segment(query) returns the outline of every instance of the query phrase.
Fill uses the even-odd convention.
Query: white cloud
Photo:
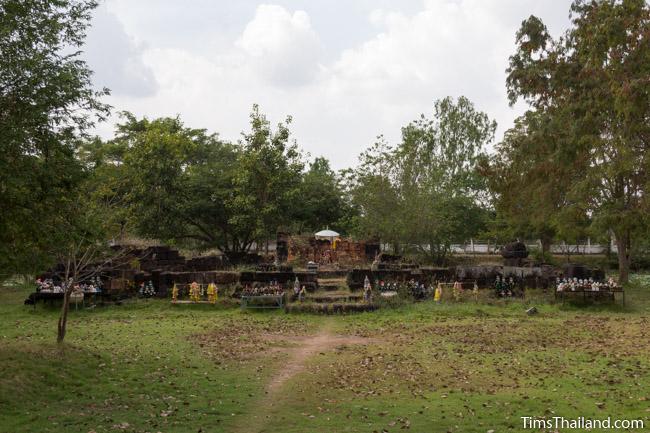
[[[113,94],[134,97],[142,97],[151,96],[157,91],[157,84],[155,80],[153,71],[143,63],[142,57],[144,49],[125,33],[124,28],[118,18],[102,4],[95,12],[85,45],[85,58],[91,68],[95,71],[94,82],[98,87],[108,87]]]
[[[400,13],[373,12],[371,18],[376,21],[380,16],[385,30],[359,47],[345,51],[333,68],[333,81],[341,94],[356,95],[361,99],[372,99],[374,105],[390,114],[396,109],[412,109],[405,118],[414,118],[419,113],[415,110],[430,110],[435,99],[449,95],[454,96],[466,95],[481,109],[493,116],[501,117],[508,111],[505,93],[505,72],[508,56],[513,52],[514,27],[495,26],[494,22],[498,19],[489,1],[474,2],[430,1],[422,11],[412,16],[407,16]],[[500,118],[501,123],[509,123],[508,119]]]
[[[322,51],[322,47],[316,34],[311,27],[310,19],[307,13],[303,11],[296,11],[291,13],[279,5],[261,5],[257,7],[255,17],[246,26],[236,45],[244,51],[253,68],[272,83],[284,86],[298,85],[307,83],[314,79],[318,71],[319,61]]]
[[[363,42],[326,56],[327,47],[317,33],[313,21],[319,17],[275,5],[259,5],[226,49],[198,51],[193,48],[156,46],[144,49],[141,57],[142,65],[152,71],[159,88],[157,92],[142,98],[111,97],[110,102],[117,108],[152,117],[180,115],[190,126],[207,128],[231,140],[238,140],[240,131],[248,129],[248,114],[253,103],[258,103],[273,122],[281,120],[288,114],[294,115],[292,130],[301,147],[313,155],[325,155],[338,169],[354,164],[358,154],[372,143],[377,135],[383,134],[392,142],[399,140],[400,128],[423,113],[429,114],[437,98],[465,95],[500,124],[499,134],[512,124],[514,117],[522,111],[522,107],[510,108],[506,98],[505,81],[508,56],[513,53],[515,34],[522,20],[533,13],[559,28],[566,26],[569,1],[543,2],[536,0],[433,0],[423,2],[418,12],[408,13],[392,9],[367,10],[358,25],[373,31]],[[337,32],[337,22],[327,21],[318,31]]]

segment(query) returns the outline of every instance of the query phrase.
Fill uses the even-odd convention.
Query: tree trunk
[[[630,245],[629,231],[624,231],[622,233],[618,231],[615,235],[616,237],[617,251],[619,270],[619,282],[622,284],[629,282],[629,274],[630,260],[629,253]]]
[[[552,241],[552,238],[544,236],[541,236],[540,240],[542,251],[542,253],[544,257],[549,253]]]
[[[62,304],[61,314],[58,321],[57,338],[57,343],[62,343],[65,337],[66,331],[68,313],[70,300],[71,288],[66,288],[64,295],[63,306]]]

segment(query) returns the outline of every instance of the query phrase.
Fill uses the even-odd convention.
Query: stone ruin
[[[337,239],[333,247],[331,240],[317,239],[313,236],[290,235],[286,233],[278,233],[276,248],[278,263],[291,262],[306,266],[310,262],[320,265],[333,265],[349,268],[367,263],[373,260],[380,250],[379,241],[355,241],[348,239]]]
[[[187,259],[176,250],[166,246],[156,246],[144,248],[136,248],[116,246],[115,251],[128,249],[119,260],[104,266],[99,276],[106,292],[121,296],[135,293],[140,284],[151,281],[159,297],[167,296],[174,284],[186,285],[195,281],[200,284],[215,283],[221,285],[269,284],[273,280],[285,285],[290,280],[292,285],[296,277],[310,290],[318,288],[317,275],[313,272],[295,272],[291,266],[277,266],[266,264],[258,264],[253,271],[237,272],[231,270],[230,261],[224,256],[211,255]],[[63,265],[58,265],[43,274],[38,278],[59,280],[63,269]]]
[[[403,270],[418,269],[418,265],[413,262],[408,260],[404,260],[401,255],[394,255],[383,252],[376,256],[370,268],[375,271]]]
[[[352,289],[362,289],[366,275],[374,285],[375,281],[400,282],[405,282],[413,279],[417,281],[432,283],[439,282],[450,282],[458,281],[473,285],[475,281],[479,288],[492,288],[497,276],[508,278],[512,277],[519,283],[526,287],[546,289],[554,287],[557,278],[593,278],[598,281],[603,280],[605,275],[602,269],[589,268],[579,264],[567,264],[560,268],[544,264],[536,265],[526,259],[529,255],[523,243],[517,242],[504,249],[504,265],[465,265],[435,268],[429,267],[421,267],[410,262],[403,261],[400,256],[384,254],[378,255],[377,259],[370,268],[354,268],[347,274],[347,284]]]
[[[508,266],[521,266],[525,264],[525,259],[528,259],[529,253],[525,244],[519,241],[515,241],[517,242],[512,242],[505,245],[501,248],[501,254],[504,260],[504,264]]]
[[[424,267],[420,268],[390,269],[354,268],[347,274],[346,281],[349,288],[353,290],[362,289],[366,275],[374,286],[375,281],[406,282],[412,279],[420,281],[447,281],[451,279],[451,275],[450,268],[433,268]]]

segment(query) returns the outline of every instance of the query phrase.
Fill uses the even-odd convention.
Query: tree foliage
[[[188,128],[177,118],[139,119],[125,112],[125,122],[119,125],[116,138],[107,145],[118,149],[124,166],[112,164],[113,171],[123,171],[128,183],[125,200],[129,208],[128,216],[137,234],[179,244],[191,245],[200,249],[219,248],[229,252],[236,233],[229,223],[230,216],[224,204],[231,197],[234,186],[234,164],[237,158],[233,146],[219,141],[217,136],[208,134],[205,130]]]
[[[345,194],[337,175],[331,168],[328,160],[322,157],[318,157],[310,163],[309,167],[302,177],[298,193],[298,199],[292,207],[295,211],[291,218],[296,223],[298,232],[309,230],[313,232],[328,227],[343,233],[349,229],[346,219],[353,212],[345,198]]]
[[[544,139],[536,141],[533,151],[540,160],[547,158],[550,166],[576,173],[563,185],[568,200],[583,212],[592,216],[595,224],[614,233],[618,247],[620,277],[623,282],[627,280],[633,234],[648,229],[646,216],[650,136],[650,6],[643,0],[613,0],[591,1],[576,0],[571,7],[572,27],[561,37],[554,41],[540,19],[533,16],[523,22],[517,34],[517,51],[510,59],[507,82],[508,92],[512,104],[521,97],[537,111],[561,120],[554,125],[568,137],[557,142],[549,133],[547,141],[557,145],[558,149],[548,149]]]
[[[479,205],[484,188],[482,179],[475,170],[477,162],[484,154],[484,146],[493,139],[496,124],[483,113],[476,110],[468,99],[461,97],[456,101],[446,98],[435,103],[432,119],[422,116],[402,129],[402,142],[393,148],[381,140],[361,156],[359,169],[348,173],[350,189],[361,214],[359,228],[361,233],[377,236],[386,242],[393,243],[397,250],[400,244],[419,249],[438,262],[444,261],[452,242],[465,240],[478,232],[483,224],[484,213]]]
[[[290,140],[289,126],[292,120],[289,116],[286,121],[277,125],[277,130],[273,131],[269,122],[255,104],[250,116],[251,131],[242,135],[243,139],[239,143],[239,153],[233,195],[227,203],[232,210],[231,222],[238,226],[242,236],[238,238],[244,251],[248,249],[253,241],[261,241],[275,237],[278,227],[289,222],[293,207],[300,206],[298,193],[304,162],[296,144]]]
[[[5,276],[13,273],[34,271],[47,257],[45,253],[51,246],[49,233],[58,211],[79,182],[81,169],[75,157],[79,137],[98,119],[104,118],[109,108],[97,99],[107,91],[95,92],[91,85],[91,72],[79,56],[92,10],[96,5],[96,1],[72,0],[5,0],[0,5],[0,203],[0,274]]]
[[[113,187],[106,191],[107,196],[123,196],[129,211],[125,217],[138,235],[203,250],[217,248],[235,260],[249,250],[254,241],[259,243],[274,237],[279,227],[290,220],[297,204],[297,195],[301,182],[303,162],[295,144],[290,142],[289,119],[274,131],[264,116],[255,105],[251,115],[251,131],[243,134],[241,142],[235,144],[222,141],[216,134],[208,134],[205,130],[186,127],[179,118],[139,119],[128,113],[124,113],[125,120],[118,128],[116,138],[110,142],[88,147],[87,160],[98,169],[107,168],[105,180],[113,179]]]
[[[481,162],[480,169],[494,195],[493,202],[498,213],[500,221],[506,221],[507,225],[500,227],[507,232],[509,238],[535,238],[541,241],[543,253],[548,253],[552,240],[560,238],[570,243],[584,230],[586,215],[585,209],[571,200],[567,193],[566,185],[576,180],[580,173],[565,164],[559,164],[555,162],[569,138],[562,118],[553,117],[549,112],[528,112],[517,120],[513,128],[507,131],[502,142],[498,144],[489,162],[485,160]]]

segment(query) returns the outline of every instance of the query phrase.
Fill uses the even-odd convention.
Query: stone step
[[[321,289],[327,291],[333,291],[340,290],[341,288],[341,286],[333,284],[321,284],[319,281],[319,289]]]
[[[306,301],[310,302],[321,303],[330,303],[353,302],[359,302],[363,300],[363,295],[357,294],[343,294],[339,295],[311,295],[306,298]]]
[[[287,305],[285,309],[287,313],[302,313],[325,314],[327,315],[352,313],[369,311],[373,311],[377,309],[376,305],[371,304],[354,302],[356,303],[305,303],[295,302]]]

